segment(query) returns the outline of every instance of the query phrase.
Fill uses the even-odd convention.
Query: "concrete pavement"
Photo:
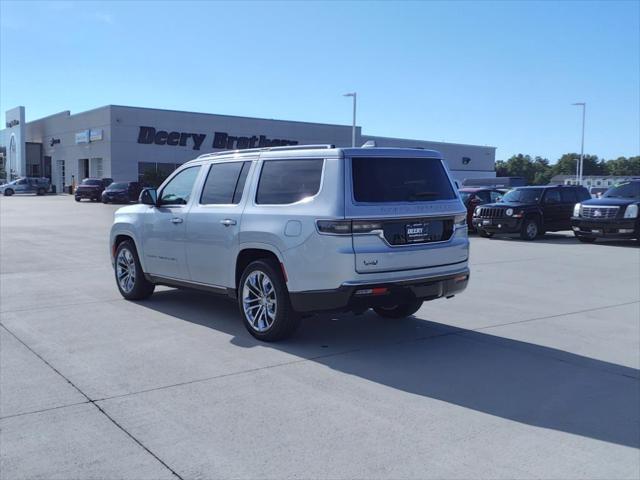
[[[398,322],[367,315],[326,315],[305,319],[295,338],[278,344],[259,344],[243,329],[234,304],[202,293],[161,288],[148,301],[133,303],[120,299],[108,258],[107,235],[115,206],[74,202],[72,197],[0,197],[0,479],[38,478],[336,478],[638,478],[640,474],[640,249],[628,243],[579,244],[568,234],[551,234],[531,244],[515,238],[472,239],[472,276],[469,289],[455,299],[427,302],[414,318]]]

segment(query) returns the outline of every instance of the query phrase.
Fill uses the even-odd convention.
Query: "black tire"
[[[417,312],[423,304],[423,300],[415,300],[410,302],[398,305],[391,307],[374,307],[373,310],[380,316],[386,318],[396,319],[405,318],[410,316]]]
[[[12,196],[15,192],[11,189],[9,188],[4,191],[4,196]]]
[[[105,198],[103,198],[102,201],[103,204],[107,204],[108,202],[109,201]]]
[[[39,188],[37,191],[37,195],[40,196],[46,195],[44,194],[46,193],[44,188]]]
[[[537,219],[533,217],[528,217],[523,221],[520,233],[520,238],[527,241],[532,241],[536,239],[540,234],[541,230]]]
[[[486,238],[490,238],[494,236],[494,233],[490,232],[487,231],[482,229],[478,229],[478,232],[481,237]]]
[[[578,236],[577,234],[576,237],[581,243],[594,243],[596,242],[596,238],[592,237]]]
[[[78,202],[82,201],[81,200],[79,197],[75,197],[75,201]]]
[[[155,285],[147,280],[144,275],[135,246],[131,240],[127,240],[120,243],[116,249],[114,273],[118,289],[123,297],[128,300],[141,300],[149,297],[155,289]],[[130,271],[132,268],[134,273],[130,289],[122,287],[120,278],[123,270]],[[127,255],[125,251],[131,255],[132,260],[127,261]],[[122,253],[124,258],[120,257]]]
[[[245,268],[238,286],[238,303],[241,317],[246,328],[252,336],[259,340],[269,342],[277,341],[290,337],[300,325],[300,315],[294,311],[291,305],[288,290],[280,266],[271,259],[261,259],[251,263]],[[252,279],[265,278],[261,275],[266,276],[270,289],[264,286],[264,281],[258,291],[252,290],[247,284]],[[256,315],[252,322],[245,311],[245,301],[250,314]],[[275,303],[273,316],[269,316],[269,307]],[[271,303],[264,303],[261,307],[259,298],[264,298]]]

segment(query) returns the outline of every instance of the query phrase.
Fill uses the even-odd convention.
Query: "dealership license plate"
[[[483,220],[482,223],[484,225],[491,225],[491,220]]]
[[[430,239],[429,230],[429,223],[420,222],[422,223],[412,223],[405,226],[406,239],[407,243],[418,243],[427,241]]]
[[[591,232],[594,233],[598,234],[602,233],[602,230],[600,229],[592,229]]]

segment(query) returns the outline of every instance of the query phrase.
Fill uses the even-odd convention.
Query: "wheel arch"
[[[239,283],[245,268],[252,262],[261,259],[271,259],[281,266],[285,279],[285,283],[287,278],[281,253],[272,247],[267,245],[247,245],[241,247],[236,257],[235,268],[234,286],[237,290]]]
[[[146,271],[144,260],[144,256],[141,251],[139,243],[137,240],[135,235],[130,230],[122,229],[117,229],[112,232],[112,239],[110,247],[110,253],[113,265],[115,257],[115,253],[120,243],[128,240],[132,241],[136,250],[143,271]]]

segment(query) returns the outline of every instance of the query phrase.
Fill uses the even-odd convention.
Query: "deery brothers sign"
[[[191,146],[193,150],[200,150],[200,148],[207,138],[207,134],[191,133],[185,132],[158,130],[154,127],[140,126],[137,143],[174,146]],[[233,150],[238,149],[269,147],[276,146],[297,145],[299,142],[285,139],[270,139],[263,135],[254,135],[250,137],[242,136],[232,136],[225,132],[214,132],[211,147],[217,149]]]

